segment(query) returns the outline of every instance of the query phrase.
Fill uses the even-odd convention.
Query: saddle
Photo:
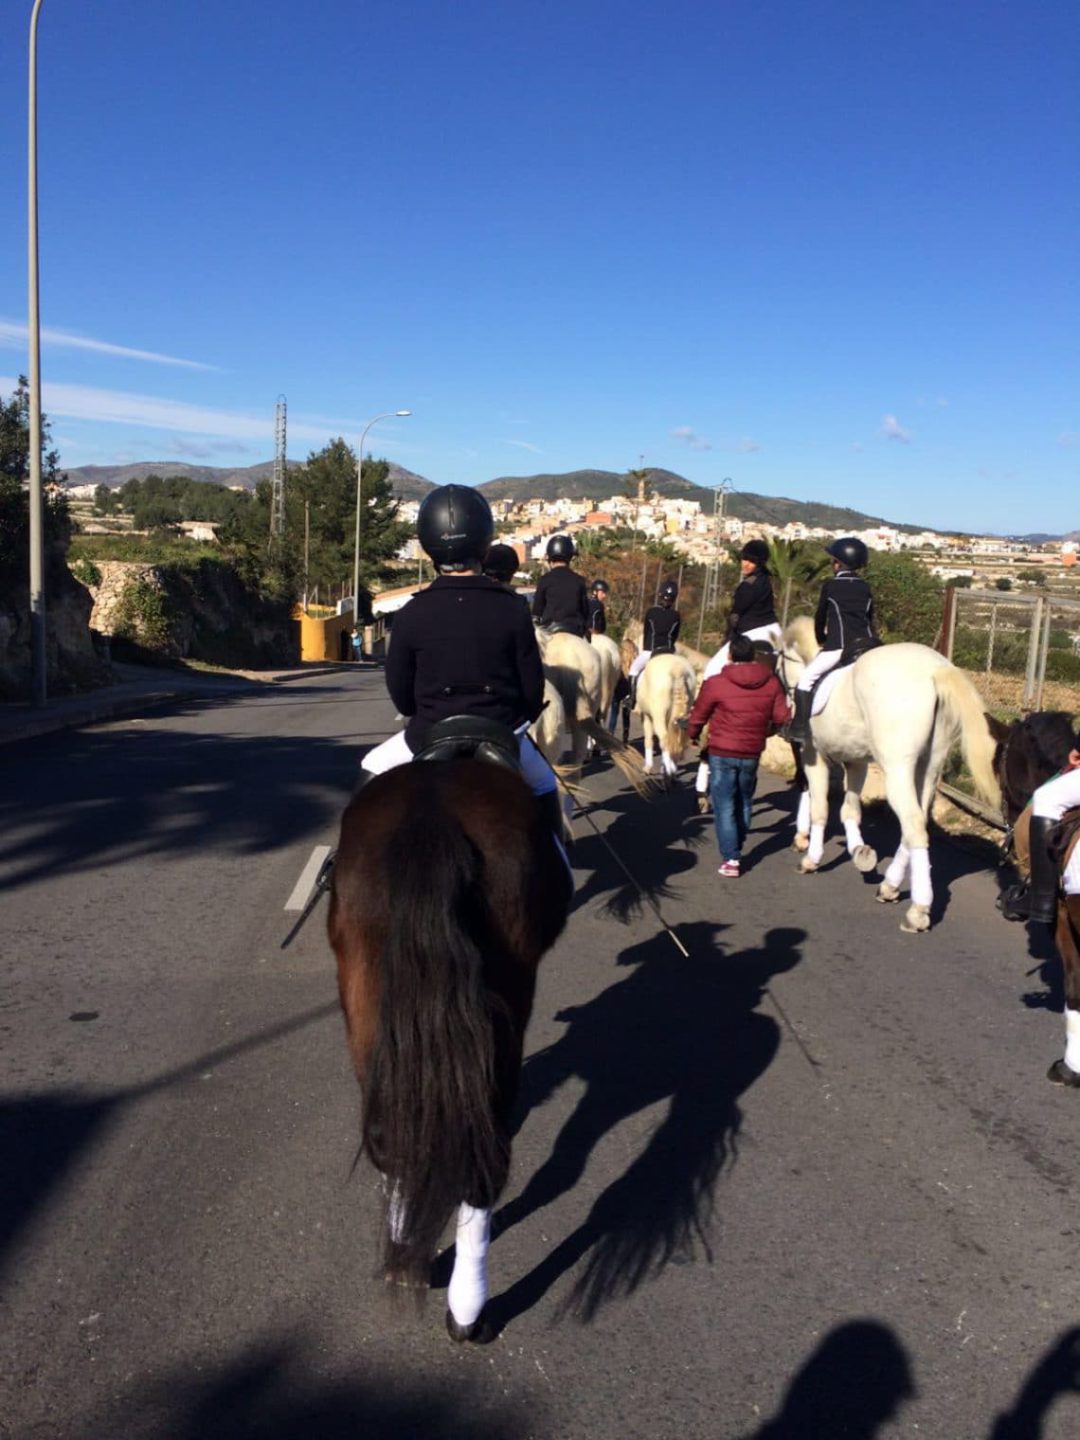
[[[453,716],[432,725],[428,728],[422,748],[414,755],[414,763],[463,759],[474,759],[499,765],[520,774],[520,757],[517,737],[509,727],[488,718],[471,716]]]
[[[1080,807],[1067,811],[1050,832],[1049,849],[1059,866],[1063,869],[1080,837]],[[1012,833],[1013,856],[1017,869],[1026,881],[1030,875],[1030,825],[1032,811],[1030,801],[1016,821]]]
[[[823,684],[843,669],[853,664],[872,650],[881,647],[884,643],[881,639],[870,635],[857,637],[841,650],[840,657],[836,664],[817,678],[810,690],[812,697],[816,697],[819,689]]]

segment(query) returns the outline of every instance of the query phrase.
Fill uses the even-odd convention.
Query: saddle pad
[[[824,675],[813,691],[812,715],[816,716],[824,709],[833,690],[847,667],[838,667]]]

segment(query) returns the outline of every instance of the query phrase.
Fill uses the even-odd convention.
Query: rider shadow
[[[1043,1421],[1060,1396],[1080,1394],[1080,1326],[1064,1330],[1027,1376],[1011,1409],[999,1416],[986,1440],[1039,1440],[1043,1433]]]
[[[858,1319],[837,1326],[823,1340],[791,1382],[779,1413],[745,1440],[834,1440],[841,1435],[849,1440],[870,1440],[897,1414],[904,1402],[916,1395],[909,1356],[891,1328],[876,1320]]]
[[[599,1142],[619,1124],[666,1100],[667,1111],[630,1167],[597,1197],[588,1215],[535,1269],[489,1303],[488,1315],[495,1334],[534,1306],[562,1276],[584,1260],[570,1295],[559,1308],[588,1323],[607,1302],[630,1295],[670,1263],[689,1264],[714,1258],[711,1238],[716,1186],[723,1169],[736,1163],[742,1115],[738,1100],[768,1068],[780,1044],[779,1026],[759,1009],[771,979],[799,963],[804,930],[773,929],[760,948],[724,955],[715,938],[724,927],[703,921],[680,927],[689,957],[676,954],[664,933],[624,951],[618,962],[632,972],[587,1003],[557,1015],[569,1026],[562,1038],[525,1062],[521,1114],[542,1106],[568,1080],[576,1076],[587,1089],[554,1142],[551,1154],[518,1195],[498,1211],[492,1224],[495,1235],[525,1220],[574,1190]]]

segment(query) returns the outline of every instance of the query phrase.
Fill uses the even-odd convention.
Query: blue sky
[[[942,528],[1058,532],[1080,528],[1080,361],[1077,281],[1080,11],[1074,0],[877,0],[522,3],[236,0],[213,5],[182,0],[44,0],[38,39],[43,385],[64,465],[164,458],[230,466],[270,458],[276,396],[288,397],[291,459],[400,406],[415,412],[374,429],[367,447],[440,483],[591,467],[665,466],[705,485],[730,477],[737,489],[826,501]],[[0,151],[18,201],[0,233],[0,394],[25,365],[25,63],[29,0],[19,42],[3,46]]]

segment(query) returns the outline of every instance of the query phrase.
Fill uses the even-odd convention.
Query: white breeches
[[[767,625],[745,632],[745,638],[754,641],[768,641],[774,648],[778,648],[782,635],[779,625]],[[719,649],[708,662],[703,673],[703,681],[718,673],[729,661],[730,641]]]
[[[555,791],[557,784],[555,774],[535,744],[526,732],[526,726],[517,730],[522,777],[535,795],[543,795]],[[403,764],[409,763],[414,757],[406,742],[404,732],[399,731],[367,753],[360,767],[371,774],[381,774]]]
[[[1080,806],[1080,767],[1047,782],[1036,790],[1032,798],[1032,815],[1048,818],[1054,821],[1060,820],[1067,810]],[[1066,894],[1073,895],[1080,894],[1080,844],[1075,848],[1063,875],[1063,886]]]
[[[841,650],[821,650],[807,665],[797,684],[796,688],[801,691],[807,691],[811,689],[818,678],[834,668],[841,658]]]
[[[636,678],[643,670],[651,657],[652,651],[642,650],[636,656],[630,666],[629,675],[630,678]]]

